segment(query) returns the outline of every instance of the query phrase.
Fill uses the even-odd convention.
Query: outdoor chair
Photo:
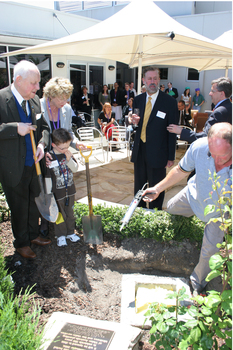
[[[94,156],[96,159],[102,163],[105,162],[105,158],[103,146],[103,136],[102,134],[97,128],[93,127],[83,127],[78,129],[77,130],[77,134],[80,141],[82,143],[86,146],[92,146],[92,149],[95,150],[99,148],[100,149],[102,149],[103,157],[103,162],[98,159]]]
[[[196,131],[197,133],[203,131],[204,126],[206,121],[207,121],[209,115],[207,114],[209,113],[198,113],[198,112],[194,114],[193,123],[195,125],[193,125],[195,129],[195,133]]]
[[[130,161],[130,131],[124,126],[115,126],[110,128],[109,127],[107,134],[107,162],[108,160],[108,155],[109,149],[111,153],[112,151],[112,146],[119,147],[122,145],[126,148],[127,152],[127,156],[129,159]],[[109,133],[111,129],[112,131],[112,136],[110,141],[109,139]]]
[[[83,119],[84,117],[86,126],[91,127],[95,127],[94,118],[94,116],[86,112],[78,111],[77,114]]]

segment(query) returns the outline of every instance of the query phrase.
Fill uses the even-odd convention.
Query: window
[[[38,96],[41,98],[43,94],[43,88],[44,86],[51,77],[51,55],[35,54],[22,54],[15,56],[11,56],[9,57],[10,69],[10,82],[13,82],[13,69],[15,64],[22,60],[27,60],[32,62],[37,66],[40,71],[41,77],[40,85],[40,89],[37,92]],[[9,47],[9,52],[17,50],[22,49],[22,47]]]
[[[167,80],[168,78],[168,68],[159,68],[160,72],[160,79],[163,80]]]
[[[187,80],[198,81],[199,79],[199,74],[198,70],[192,68],[188,68],[188,76]]]
[[[0,61],[0,89],[1,89],[9,85],[8,71],[7,68],[7,59],[5,58],[1,58]],[[0,46],[0,53],[5,53],[6,51],[6,47],[4,46]]]
[[[101,7],[112,6],[112,1],[83,1],[83,7],[84,11],[86,9],[97,8]]]

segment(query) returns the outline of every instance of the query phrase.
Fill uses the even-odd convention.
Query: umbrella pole
[[[137,93],[139,94],[141,93],[141,89],[142,73],[142,62],[143,46],[143,35],[141,34],[139,38],[139,51],[138,68],[138,80]]]

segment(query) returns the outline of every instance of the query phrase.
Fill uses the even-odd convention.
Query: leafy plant
[[[31,290],[27,288],[23,295],[22,293],[14,297],[14,285],[11,276],[6,269],[2,251],[0,248],[0,350],[9,350],[13,349],[22,350],[36,350],[41,348],[43,335],[42,326],[38,327],[40,311],[33,299],[33,294],[30,294]]]
[[[8,205],[6,201],[5,195],[3,191],[1,183],[0,184],[0,222],[4,221],[5,219],[9,219],[10,211]]]
[[[219,178],[215,172],[211,178],[211,173],[209,173],[213,191],[217,193],[217,200],[205,208],[205,215],[215,212],[220,216],[209,221],[220,222],[220,227],[224,232],[224,243],[216,245],[220,250],[210,258],[209,265],[211,270],[205,281],[209,281],[216,277],[221,276],[223,285],[222,292],[209,291],[207,296],[199,295],[193,298],[194,304],[189,307],[181,305],[181,301],[187,297],[184,288],[167,296],[169,298],[176,298],[176,307],[167,307],[165,304],[152,303],[145,315],[152,322],[150,342],[155,344],[157,348],[171,349],[172,346],[177,349],[184,350],[188,348],[198,350],[219,349],[217,338],[221,339],[223,343],[221,347],[222,350],[232,349],[232,250],[232,238],[231,234],[232,226],[231,220],[232,216],[231,208],[232,206],[232,192],[226,189],[226,185],[230,183],[228,178],[225,182],[223,188],[219,191],[220,187]],[[179,318],[185,314],[191,316],[191,320],[186,321]],[[209,197],[213,198],[211,192]]]
[[[127,207],[122,208],[116,207],[108,207],[98,204],[100,205],[93,206],[93,214],[101,216],[103,232],[106,236],[109,233],[117,235],[122,239],[128,237],[136,237],[151,238],[160,241],[168,241],[172,240],[181,241],[184,239],[188,239],[191,241],[201,242],[203,236],[204,224],[195,216],[188,218],[176,215],[171,215],[164,211],[148,212],[145,215],[145,211],[141,208],[136,209],[128,224],[124,228],[120,233],[121,221],[127,211]],[[88,205],[79,203],[75,203],[74,208],[74,213],[76,220],[76,225],[78,229],[82,229],[82,215],[89,215]]]

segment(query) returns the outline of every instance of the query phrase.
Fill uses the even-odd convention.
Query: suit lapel
[[[6,93],[6,103],[10,111],[11,115],[11,117],[12,121],[19,122],[20,122],[20,118],[16,103],[14,96],[12,93],[10,86],[8,90]]]
[[[34,104],[33,100],[29,100],[29,102],[28,100],[31,112],[32,125],[37,125],[36,113],[35,111]],[[37,144],[38,140],[38,127],[35,132],[34,130],[35,143]],[[42,114],[41,112],[40,114]]]
[[[142,102],[140,108],[141,109],[140,114],[142,117],[142,121],[144,119],[144,115],[146,103],[146,98],[147,94],[145,93],[143,97]]]
[[[34,104],[32,100],[27,101],[29,102],[29,104],[31,112],[32,124],[35,125],[36,125],[36,115],[34,107]]]

